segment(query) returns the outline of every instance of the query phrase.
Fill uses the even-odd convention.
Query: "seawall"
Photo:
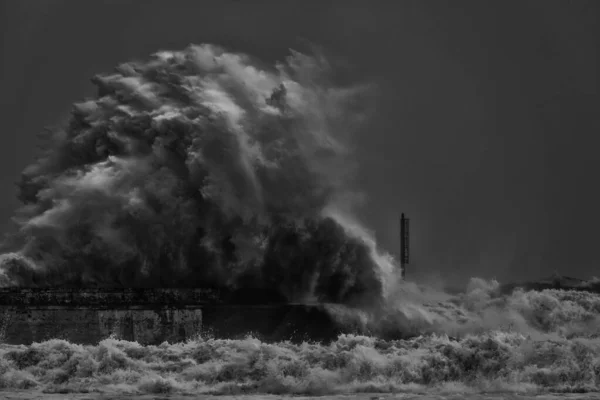
[[[311,340],[324,341],[334,340],[342,331],[322,305],[284,304],[251,304],[229,303],[230,299],[212,291],[197,289],[89,289],[0,289],[0,342],[12,344],[29,344],[54,338],[58,338],[81,344],[95,344],[111,335],[142,344],[159,344],[165,341],[173,343],[191,339],[199,335],[220,338],[241,338],[250,334],[266,341],[290,340],[295,341]]]
[[[335,339],[341,331],[324,309],[318,306],[300,305],[271,305],[259,306],[230,305],[177,308],[145,308],[137,306],[116,309],[104,308],[46,306],[48,307],[28,307],[0,306],[0,342],[12,344],[29,344],[54,338],[58,338],[81,344],[96,344],[101,340],[113,335],[119,338],[144,344],[159,344],[165,341],[173,343],[188,340],[200,335],[221,338],[240,339],[250,334],[267,341],[291,340],[296,342],[306,340],[329,341]]]
[[[50,307],[0,307],[0,338],[3,342],[11,344],[28,344],[54,338],[65,339],[75,343],[88,344],[93,344],[112,335],[126,340],[135,341],[144,344],[156,344],[165,341],[173,342],[185,340],[192,337],[202,329],[202,311],[198,309],[143,309],[139,308],[119,309],[69,308],[48,306]]]

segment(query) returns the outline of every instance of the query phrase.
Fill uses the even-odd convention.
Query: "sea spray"
[[[380,301],[391,266],[383,263],[367,232],[349,235],[348,226],[325,210],[340,210],[351,214],[353,199],[361,197],[352,187],[352,136],[367,111],[372,89],[369,85],[335,86],[331,67],[323,56],[293,52],[285,61],[267,69],[247,55],[227,51],[216,45],[190,46],[182,51],[161,51],[148,60],[123,63],[111,73],[96,75],[97,96],[75,104],[66,126],[45,133],[45,152],[23,172],[19,184],[19,198],[24,204],[15,217],[21,229],[10,241],[15,251],[3,256],[0,269],[1,286],[46,286],[258,288],[295,302],[311,301],[362,304]]]
[[[294,52],[286,61],[267,69],[248,56],[208,45],[157,53],[150,60],[124,63],[112,73],[95,76],[97,97],[75,104],[66,126],[45,133],[45,152],[21,174],[18,197],[24,204],[15,217],[21,229],[6,245],[15,249],[0,258],[0,286],[201,287],[260,289],[288,302],[319,302],[338,323],[357,334],[346,334],[329,343],[264,342],[254,337],[234,341],[201,336],[187,342],[145,346],[113,337],[85,346],[57,339],[20,346],[0,344],[0,387],[6,389],[40,388],[47,392],[112,391],[122,393],[236,393],[325,394],[342,392],[409,391],[440,387],[522,391],[600,391],[600,297],[587,292],[553,290],[500,292],[498,282],[473,279],[464,293],[453,295],[399,280],[396,262],[381,251],[351,211],[359,194],[352,188],[352,137],[355,125],[363,120],[370,86],[338,87],[332,83],[330,66],[321,55],[310,56]]]

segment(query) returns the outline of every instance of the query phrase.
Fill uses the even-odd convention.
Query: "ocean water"
[[[209,396],[214,395],[247,396],[329,396],[352,395],[362,398],[376,395],[413,396],[471,396],[459,398],[486,398],[481,396],[543,396],[590,395],[578,398],[600,398],[600,332],[598,321],[600,313],[600,296],[594,293],[561,290],[517,291],[507,295],[499,293],[493,284],[474,280],[466,293],[443,300],[429,293],[416,291],[400,293],[404,301],[395,303],[382,318],[364,323],[383,327],[378,333],[369,335],[345,334],[330,343],[280,341],[271,344],[250,335],[243,339],[231,340],[199,335],[185,342],[147,346],[110,336],[94,345],[81,345],[58,339],[24,345],[0,344],[0,388],[6,396],[19,392],[44,395],[79,394],[89,396],[108,394],[115,396]],[[393,325],[399,330],[411,329],[413,336],[407,339],[390,339]],[[339,309],[331,309],[339,318],[343,318]],[[417,295],[429,298],[429,304]]]
[[[110,337],[93,346],[84,346],[56,339],[26,346],[0,345],[0,385],[4,391],[24,390],[31,393],[109,393],[125,395],[151,394],[156,395],[237,395],[260,394],[287,395],[329,395],[353,393],[448,393],[452,394],[511,393],[526,395],[545,393],[593,392],[599,390],[600,374],[600,340],[584,338],[547,340],[532,339],[517,333],[496,331],[477,335],[470,335],[458,340],[436,335],[419,337],[409,340],[387,341],[365,336],[343,335],[331,344],[264,343],[251,337],[244,340],[197,339],[182,343],[147,346]]]
[[[312,396],[261,395],[243,395],[239,396],[225,395],[216,396],[210,395],[142,395],[96,394],[84,394],[62,393],[56,394],[39,392],[35,393],[27,392],[6,392],[1,392],[6,400],[22,400],[26,399],[53,400],[123,400],[127,399],[136,400],[217,400],[256,400],[260,399],[273,400],[281,400],[291,398],[298,400],[318,399],[323,400],[396,400],[469,400],[594,400],[598,398],[596,394],[551,394],[529,395],[493,393],[476,394],[466,393],[402,393],[390,395],[368,394],[356,394]]]

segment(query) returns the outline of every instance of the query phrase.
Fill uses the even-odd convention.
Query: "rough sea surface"
[[[393,315],[396,321],[411,318],[413,329],[428,332],[408,339],[383,339],[371,336],[345,334],[331,343],[289,342],[266,343],[250,336],[242,340],[227,340],[200,336],[183,343],[166,343],[156,346],[146,346],[110,337],[95,345],[84,346],[56,339],[24,346],[0,345],[0,385],[5,391],[24,390],[30,393],[111,393],[117,395],[252,395],[256,394],[317,396],[326,395],[388,393],[417,395],[422,394],[446,396],[461,394],[475,397],[483,393],[509,393],[523,395],[600,392],[600,332],[599,328],[600,296],[586,292],[556,290],[534,291],[517,291],[509,295],[498,294],[496,286],[480,281],[473,283],[467,292],[433,304],[416,301],[416,294],[432,296],[432,294],[412,288],[413,297],[389,311],[388,322]],[[454,332],[451,338],[442,331]],[[385,335],[391,336],[389,325]]]
[[[289,398],[300,400],[316,399],[325,400],[390,400],[394,399],[403,400],[593,400],[597,399],[597,394],[555,394],[533,395],[503,394],[493,393],[484,394],[450,393],[432,393],[424,394],[406,393],[390,395],[366,394],[338,395],[310,396],[255,395],[246,395],[236,396],[224,395],[220,396],[202,395],[183,396],[173,395],[140,395],[90,394],[81,395],[75,394],[55,394],[33,393],[14,392],[6,394],[6,400],[22,400],[26,399],[53,400],[123,400],[127,399],[138,400],[217,400],[256,400],[260,399],[273,400],[279,400]]]

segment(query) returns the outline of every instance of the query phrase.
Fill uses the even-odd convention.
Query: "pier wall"
[[[124,309],[66,308],[58,307],[37,308],[29,307],[5,307],[0,307],[0,340],[5,343],[14,344],[29,344],[55,338],[65,339],[75,343],[86,344],[94,344],[112,335],[125,340],[136,341],[142,344],[157,344],[164,341],[175,342],[187,340],[202,330],[202,311],[198,309],[142,309],[138,308]]]
[[[313,340],[325,341],[334,340],[341,331],[324,306],[280,303],[263,304],[273,300],[258,293],[225,293],[207,289],[132,289],[0,288],[0,342],[15,344],[29,344],[54,338],[58,338],[81,344],[94,344],[112,335],[125,340],[136,341],[142,344],[159,344],[165,341],[173,343],[188,340],[201,335],[207,337],[238,339],[250,335],[268,341],[290,340],[294,341]]]
[[[132,306],[128,308],[109,309],[103,308],[46,306],[48,307],[0,306],[0,342],[11,344],[29,344],[54,338],[58,338],[81,344],[96,344],[101,340],[113,335],[119,338],[144,344],[159,344],[166,341],[171,343],[185,341],[198,336],[233,339],[239,339],[251,335],[262,340],[271,341],[290,340],[296,342],[307,340],[329,341],[335,339],[341,331],[325,310],[319,306],[297,305],[271,305],[261,306],[227,305],[207,305],[179,308],[147,308]]]

